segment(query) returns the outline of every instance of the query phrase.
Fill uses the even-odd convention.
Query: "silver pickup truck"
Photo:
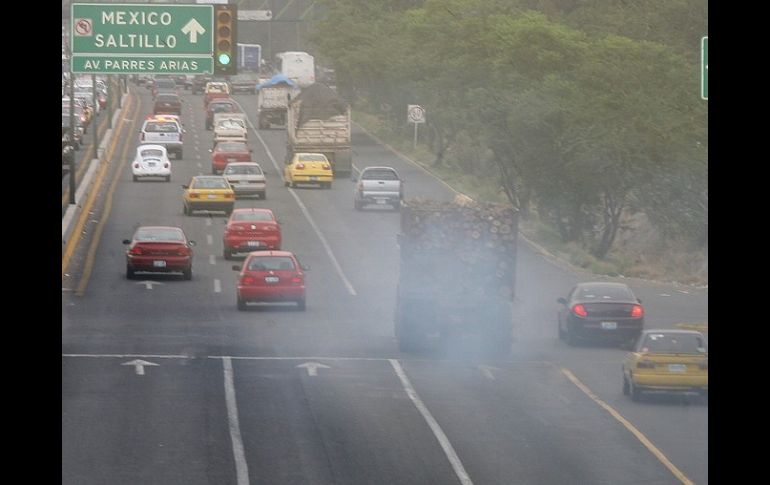
[[[356,177],[354,171],[351,179],[357,183],[354,193],[354,206],[356,210],[362,210],[364,206],[369,204],[384,205],[391,205],[395,210],[399,210],[403,196],[403,181],[394,168],[390,167],[378,166],[380,167],[368,167],[361,171],[360,176]]]

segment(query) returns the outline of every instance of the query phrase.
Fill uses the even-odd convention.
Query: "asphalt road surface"
[[[182,215],[182,185],[194,175],[210,173],[211,132],[204,130],[203,96],[184,93],[185,159],[172,161],[172,182],[133,182],[127,161],[135,153],[138,126],[126,123],[117,139],[112,169],[118,178],[111,191],[112,173],[105,177],[99,201],[62,282],[62,483],[189,484],[643,484],[708,483],[708,403],[655,395],[636,403],[621,394],[621,364],[625,351],[613,346],[589,345],[572,348],[556,339],[557,302],[576,282],[596,278],[563,270],[522,242],[519,247],[514,334],[511,357],[489,361],[471,339],[453,342],[445,349],[416,354],[399,353],[393,333],[399,212],[387,210],[353,210],[353,182],[338,178],[330,191],[312,187],[284,188],[280,174],[285,152],[284,129],[249,131],[249,143],[268,177],[267,200],[237,200],[236,207],[270,207],[281,221],[284,248],[295,252],[307,266],[307,311],[275,305],[236,311],[234,263],[222,258],[223,213]],[[130,238],[137,224],[179,225],[196,242],[193,279],[150,274],[126,280],[123,239]],[[679,322],[707,322],[708,291],[633,281],[628,282],[645,304],[647,328],[670,327]],[[392,165],[406,178],[406,195],[448,200],[455,196],[446,186],[356,129],[353,138],[355,166]],[[131,86],[138,111],[125,114],[142,120],[152,105],[145,89]],[[256,118],[255,96],[237,96],[253,123]]]

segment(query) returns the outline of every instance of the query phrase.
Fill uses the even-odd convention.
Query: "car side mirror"
[[[557,299],[557,302],[564,305],[567,305],[567,300],[565,298],[561,297]]]
[[[238,265],[233,265],[232,268],[232,270],[236,271],[240,271],[241,269],[242,268]]]
[[[249,148],[249,152],[252,153],[253,153],[253,149],[251,148]]]
[[[301,269],[305,271],[308,271],[310,269],[309,266],[308,266],[304,264],[300,264]]]
[[[357,176],[354,174],[352,174],[351,177],[351,181],[353,182],[357,182]]]
[[[189,240],[191,241],[188,241],[188,245],[191,246],[195,246],[196,244],[197,243],[193,240]]]
[[[184,189],[188,189],[190,187],[187,185],[182,185],[180,186]]]
[[[125,245],[127,245],[131,243],[131,241],[127,239],[125,239],[121,242]]]
[[[642,303],[642,300],[639,298],[637,298],[638,303],[642,304],[640,303]]]

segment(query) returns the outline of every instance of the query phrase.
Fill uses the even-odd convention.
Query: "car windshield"
[[[640,352],[661,353],[673,353],[702,354],[707,352],[707,344],[701,336],[695,334],[679,333],[648,333],[641,345]]]
[[[364,180],[398,180],[397,174],[391,170],[373,169],[375,170],[365,170],[361,178]]]
[[[142,158],[155,157],[161,157],[164,155],[164,151],[159,149],[145,149],[140,152]]]
[[[234,104],[230,103],[211,103],[211,111],[215,113],[220,112],[236,112],[237,108]]]
[[[173,122],[147,122],[144,131],[149,132],[167,133],[179,131],[178,125]]]
[[[159,95],[156,97],[156,101],[167,102],[179,102],[180,100],[181,99],[177,96],[173,95]]]
[[[183,233],[180,229],[170,228],[142,228],[137,230],[133,240],[139,242],[166,241],[175,241],[182,242],[186,240]]]
[[[226,175],[261,175],[262,171],[260,167],[256,165],[227,165],[225,172]]]
[[[589,285],[589,286],[581,286],[576,295],[576,298],[582,300],[594,300],[598,301],[613,300],[631,300],[634,298],[632,293],[627,287],[612,285]]]
[[[265,211],[243,211],[239,212],[235,212],[233,215],[233,221],[273,221],[274,219],[273,215],[269,212]]]
[[[248,271],[266,271],[293,270],[295,267],[292,258],[279,256],[256,256],[251,258],[247,266]]]
[[[155,85],[156,85],[158,89],[173,89],[177,86],[173,80],[156,80]]]
[[[207,178],[205,179],[196,179],[191,186],[191,188],[196,189],[225,189],[230,187],[224,178]]]

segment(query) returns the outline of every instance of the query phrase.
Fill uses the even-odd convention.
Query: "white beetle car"
[[[168,157],[166,148],[160,145],[146,144],[137,147],[136,156],[132,165],[133,181],[136,182],[141,177],[163,177],[167,183],[171,181],[171,165]]]

